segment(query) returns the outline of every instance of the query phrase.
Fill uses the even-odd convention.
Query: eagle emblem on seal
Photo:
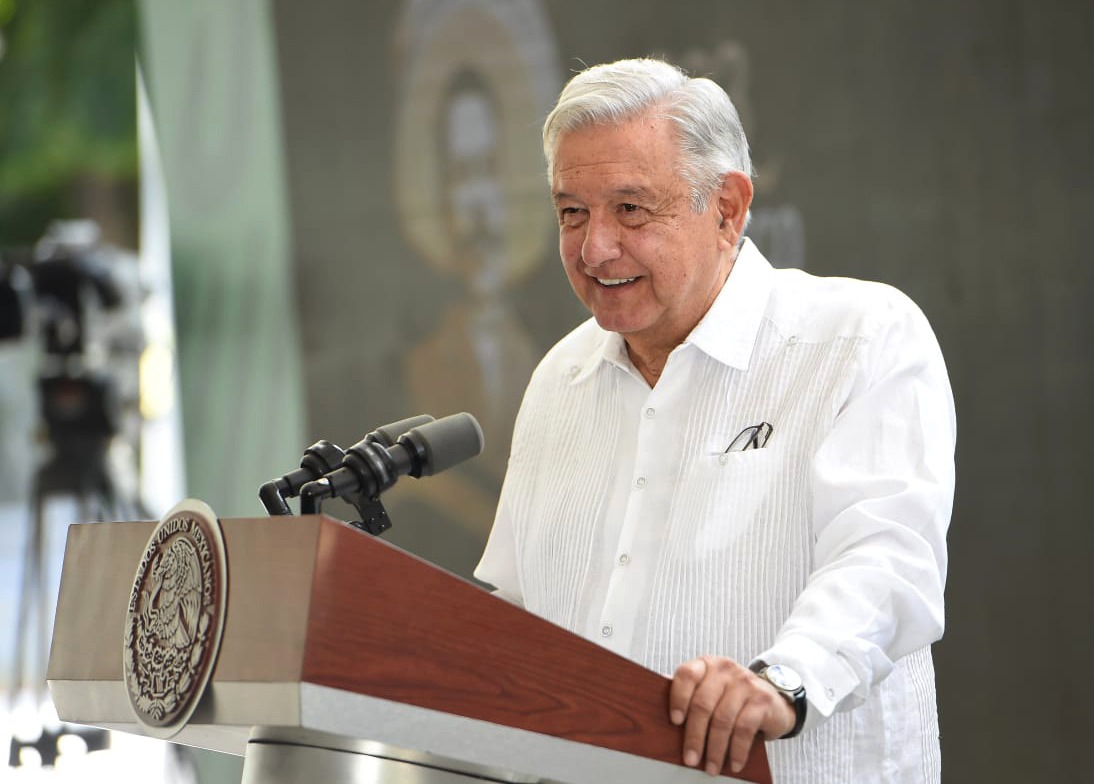
[[[207,506],[198,501],[186,501],[173,509],[156,527],[143,554],[132,588],[125,625],[123,661],[130,702],[140,724],[152,735],[168,738],[184,726],[197,704],[211,674],[222,636],[227,583],[227,568],[220,522]]]

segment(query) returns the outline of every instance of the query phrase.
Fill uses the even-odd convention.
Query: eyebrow
[[[647,188],[639,186],[618,188],[610,193],[617,197],[639,197],[652,198],[652,191]],[[557,205],[561,200],[575,198],[577,198],[571,194],[563,191],[559,191],[552,194],[552,201]]]

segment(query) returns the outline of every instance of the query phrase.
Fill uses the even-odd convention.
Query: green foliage
[[[137,29],[135,0],[0,0],[0,20],[5,46],[0,65],[0,246],[32,242],[52,219],[72,208],[70,194],[78,181],[136,181],[137,163],[134,58]]]

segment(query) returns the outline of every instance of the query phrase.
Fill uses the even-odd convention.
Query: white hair
[[[553,180],[553,162],[560,134],[595,125],[618,124],[652,113],[675,122],[683,177],[690,187],[692,207],[697,213],[705,210],[713,193],[720,187],[724,175],[731,171],[741,172],[751,178],[753,174],[748,145],[737,111],[726,92],[717,83],[705,78],[692,78],[679,68],[664,61],[652,59],[629,59],[591,67],[575,75],[563,89],[543,128],[543,141],[549,179]]]

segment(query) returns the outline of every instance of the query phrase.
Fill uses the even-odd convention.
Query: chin
[[[634,323],[633,319],[617,314],[601,314],[593,312],[594,317],[601,328],[610,332],[614,332],[626,335],[640,330],[640,327]]]

